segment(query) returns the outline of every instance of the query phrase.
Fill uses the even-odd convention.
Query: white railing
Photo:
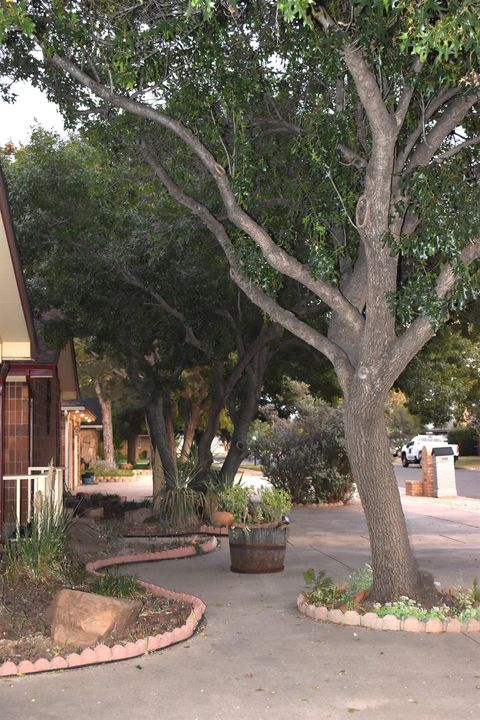
[[[15,500],[16,522],[18,526],[23,518],[21,518],[22,498],[22,481],[27,481],[27,514],[26,523],[30,522],[35,508],[40,510],[46,503],[57,512],[62,508],[63,500],[63,469],[50,466],[45,467],[28,467],[28,475],[3,475],[3,481],[15,481]]]

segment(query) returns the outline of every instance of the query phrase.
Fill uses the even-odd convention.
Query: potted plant
[[[93,484],[95,479],[95,475],[94,468],[90,468],[89,463],[82,463],[83,467],[81,474],[82,484]]]
[[[239,486],[234,477],[225,479],[220,485],[216,478],[209,482],[205,496],[205,510],[208,517],[214,527],[228,527],[233,524],[235,517],[235,513],[248,502],[248,489]]]
[[[245,573],[267,573],[283,571],[286,546],[287,522],[286,517],[291,508],[291,497],[288,491],[275,488],[261,488],[259,502],[252,500],[250,489],[235,485],[221,493],[221,503],[234,515],[234,521],[229,530],[229,541],[232,572]]]

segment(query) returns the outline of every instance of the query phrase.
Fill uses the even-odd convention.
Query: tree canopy
[[[127,119],[125,141],[151,169],[162,190],[199,220],[216,240],[226,256],[233,280],[266,315],[331,360],[344,396],[346,445],[370,530],[375,594],[382,601],[402,594],[419,598],[427,591],[411,551],[390,460],[383,405],[393,383],[443,322],[477,293],[480,234],[478,75],[480,17],[478,3],[465,1],[337,0],[317,5],[309,0],[225,3],[195,0],[190,4],[145,2],[131,6],[105,0],[87,5],[46,1],[3,4],[0,18],[4,36],[0,66],[3,73],[34,80],[58,101],[71,123],[98,117],[100,125]],[[325,320],[310,319],[311,309],[326,308]]]

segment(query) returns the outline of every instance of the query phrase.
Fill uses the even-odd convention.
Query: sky
[[[49,102],[44,94],[26,83],[15,83],[13,87],[18,96],[17,101],[13,104],[6,103],[0,101],[0,146],[3,146],[10,141],[15,145],[28,143],[33,125],[39,124],[49,130],[53,129],[61,133],[64,133],[63,121],[55,105]]]

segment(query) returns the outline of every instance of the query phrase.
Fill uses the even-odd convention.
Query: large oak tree
[[[344,396],[346,440],[351,466],[363,503],[371,540],[375,597],[388,601],[402,594],[421,599],[426,588],[410,547],[389,451],[384,416],[385,398],[396,379],[454,309],[470,298],[480,249],[478,184],[479,98],[478,54],[479,4],[465,1],[341,0],[317,4],[308,0],[214,3],[209,0],[195,0],[189,9],[177,2],[126,4],[104,0],[89,4],[37,0],[3,5],[4,49],[3,70],[16,69],[16,77],[32,77],[58,99],[73,122],[75,113],[100,114],[105,122],[117,112],[131,114],[145,122],[140,152],[168,193],[208,228],[225,252],[233,280],[268,316],[331,360]],[[291,281],[310,305],[327,307],[329,323],[326,331],[284,303],[278,288]],[[208,177],[218,200],[199,194],[180,161],[188,154],[196,161],[198,176]]]

